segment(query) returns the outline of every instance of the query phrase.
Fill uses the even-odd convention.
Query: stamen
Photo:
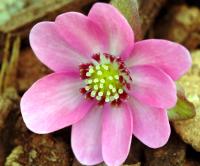
[[[96,95],[96,91],[92,91],[91,93],[91,97],[95,97]]]
[[[105,83],[105,79],[101,79],[100,81],[101,83]]]
[[[113,77],[111,76],[107,77],[110,79],[108,80],[113,80]]]
[[[95,91],[96,90],[98,90],[98,85],[96,83],[94,86]]]
[[[98,65],[94,68],[96,68],[96,70],[100,70],[100,65]]]
[[[102,75],[102,71],[99,70],[97,73],[98,75]]]
[[[111,102],[114,101],[114,97],[112,96],[110,96],[110,100]]]
[[[89,71],[89,73],[94,73],[94,69],[92,68],[90,68]]]
[[[96,96],[96,98],[99,102],[101,100],[101,96]]]
[[[86,92],[85,88],[81,88],[80,91],[80,93],[85,94],[87,91]]]
[[[101,53],[100,58],[103,64],[105,64],[109,62],[107,58],[102,54]]]
[[[115,75],[114,78],[117,80],[119,80],[119,75]]]
[[[87,84],[92,84],[93,80],[92,82],[92,79],[89,79],[87,80],[86,81]]]
[[[100,79],[96,78],[94,79],[94,83],[96,83],[100,81],[98,80]]]
[[[102,90],[104,87],[104,86],[101,82],[99,86]]]
[[[104,65],[101,66],[106,70],[110,69],[107,67],[109,66]]]
[[[112,92],[115,93],[116,92],[116,88],[112,88]]]
[[[111,95],[111,92],[109,91],[107,91],[106,95],[109,96]]]
[[[102,97],[103,96],[103,92],[98,92],[98,96]]]
[[[114,96],[114,97],[116,100],[120,97],[119,96],[117,92]]]
[[[123,89],[118,89],[118,93],[121,94],[123,93]]]
[[[86,86],[85,89],[86,91],[90,90],[90,86]]]
[[[113,90],[111,89],[113,89],[113,85],[111,83],[109,86],[109,89]]]
[[[86,98],[93,99],[97,100],[99,105],[103,105],[106,101],[106,103],[110,103],[113,105],[119,105],[122,101],[127,99],[128,94],[127,94],[126,90],[131,88],[130,83],[132,80],[126,67],[122,59],[116,57],[108,54],[96,54],[92,56],[92,63],[84,64],[79,65],[80,70],[80,74],[81,80],[82,78],[85,84],[86,84],[85,87],[80,89],[80,91]]]
[[[89,73],[88,71],[86,74],[87,77],[90,77],[91,75],[90,71]]]
[[[91,57],[98,62],[100,61],[100,55],[98,54],[96,54]]]
[[[106,97],[105,102],[110,102],[110,100],[111,99],[107,98]]]

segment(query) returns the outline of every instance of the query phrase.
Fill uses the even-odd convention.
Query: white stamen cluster
[[[108,84],[108,89],[104,89],[107,88],[106,80],[104,79],[100,79],[100,80],[97,78],[93,78],[95,79],[87,79],[86,82],[88,84],[85,88],[86,91],[92,90],[90,94],[92,96],[90,97],[95,97],[95,95],[97,100],[101,100],[102,97],[105,96],[105,101],[108,102],[115,100],[117,100],[119,98],[119,94],[122,94],[123,93],[123,89],[121,88],[117,90],[116,87],[111,84]],[[110,79],[109,77],[108,79]],[[117,78],[116,80],[118,80]]]
[[[122,88],[118,88],[120,87],[119,82],[119,74],[116,73],[118,72],[109,68],[113,67],[109,64],[98,64],[95,66],[89,66],[89,71],[85,75],[91,78],[85,80],[85,82],[87,85],[85,88],[86,92],[87,91],[91,90],[90,96],[97,99],[99,102],[103,97],[105,98],[105,102],[111,102],[118,99],[119,98],[119,94],[121,94],[123,93],[123,89]],[[109,72],[109,70],[111,71],[113,72]]]
[[[125,89],[124,91],[125,86],[124,82],[126,82],[126,78],[123,77],[128,73],[125,73],[121,70],[120,65],[122,64],[117,58],[113,57],[107,57],[103,55],[99,55],[99,60],[95,60],[94,62],[89,65],[85,67],[81,70],[82,72],[82,76],[86,85],[84,88],[83,93],[84,93],[88,94],[86,96],[88,97],[88,95],[92,98],[94,98],[98,101],[108,102],[119,101],[122,94],[125,93]],[[84,75],[84,71],[86,71],[85,76]],[[123,81],[119,78],[122,77]]]

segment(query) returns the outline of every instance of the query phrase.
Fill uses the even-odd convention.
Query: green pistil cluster
[[[80,74],[85,83],[85,87],[81,89],[81,93],[85,94],[87,98],[91,98],[96,99],[100,103],[109,102],[117,104],[120,104],[122,99],[125,99],[127,96],[126,90],[129,88],[129,84],[131,80],[131,79],[127,70],[124,64],[120,58],[117,58],[113,56],[105,54],[95,54],[93,57],[92,63],[88,64],[84,64],[80,65]]]
[[[87,77],[90,77],[84,81],[87,85],[85,88],[86,91],[91,91],[90,96],[97,99],[98,101],[102,100],[103,96],[105,98],[105,102],[111,102],[115,100],[119,99],[119,95],[123,93],[123,87],[119,81],[119,74],[118,65],[114,63],[109,63],[105,64],[98,64],[93,66],[91,65],[89,66],[89,70],[86,74]]]

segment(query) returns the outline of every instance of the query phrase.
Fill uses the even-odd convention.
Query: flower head
[[[72,125],[72,133],[71,138],[73,151],[78,160],[83,164],[88,165],[93,165],[104,161],[111,166],[117,166],[123,163],[127,157],[129,150],[132,137],[132,134],[149,147],[156,148],[163,146],[168,140],[170,133],[170,127],[166,109],[173,107],[176,103],[176,87],[174,82],[178,79],[188,70],[191,65],[191,61],[189,53],[186,48],[176,43],[164,40],[150,39],[137,42],[134,43],[134,35],[132,30],[125,18],[121,15],[119,11],[109,4],[100,3],[96,3],[92,8],[87,16],[74,12],[69,12],[58,16],[54,22],[41,22],[34,26],[30,33],[30,44],[36,55],[44,64],[54,71],[54,73],[44,77],[33,84],[31,88],[23,95],[21,102],[21,110],[23,118],[28,128],[34,132],[43,134],[53,132],[67,126]]]

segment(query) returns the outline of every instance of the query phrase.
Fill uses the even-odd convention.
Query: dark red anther
[[[122,102],[121,99],[117,99],[119,100],[116,100],[116,104],[118,107],[121,103]]]
[[[116,60],[116,62],[121,63],[122,63],[122,59],[119,57],[117,57]]]
[[[89,99],[93,99],[91,96],[91,92],[89,92],[86,94],[86,98]]]
[[[88,77],[84,75],[80,75],[80,78],[83,80],[88,78]]]
[[[119,68],[120,69],[124,69],[124,67],[125,67],[123,63],[120,63]]]
[[[101,97],[103,98],[98,102],[98,105],[104,105],[105,103],[105,97]]]
[[[131,87],[129,83],[126,83],[127,90],[128,88],[130,90]]]
[[[126,68],[125,70],[124,68],[120,71],[126,73],[127,75]]]
[[[122,77],[120,74],[119,79],[120,83],[123,83],[124,81],[123,75]]]
[[[106,53],[104,53],[104,55],[106,58],[110,58],[110,55]]]
[[[115,57],[111,56],[109,57],[111,62],[113,62],[115,59]]]
[[[100,54],[95,54],[91,57],[98,62],[100,62]]]
[[[91,63],[86,63],[88,64],[83,64],[79,65],[79,69],[81,70],[82,69],[88,69],[90,65],[94,65]]]
[[[90,77],[86,76],[86,72],[87,74],[88,70],[80,70],[80,75],[81,79],[86,79]]]
[[[115,100],[111,102],[111,104],[112,106],[116,106],[116,100]]]
[[[81,94],[85,94],[87,91],[86,92],[85,88],[80,88],[80,92]]]
[[[79,69],[80,73],[85,73],[89,71],[88,69],[80,69],[80,71]]]
[[[118,99],[113,101],[112,100],[111,105],[115,106],[119,106],[121,103],[121,101],[122,100]]]
[[[128,95],[125,91],[121,94],[120,95],[120,99],[126,99]]]

